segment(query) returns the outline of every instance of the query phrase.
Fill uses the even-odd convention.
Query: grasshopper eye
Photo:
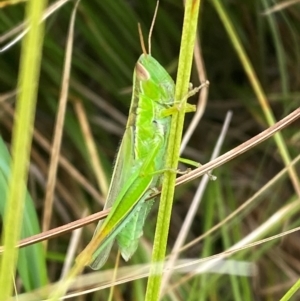
[[[150,74],[149,73],[143,65],[139,62],[137,62],[135,67],[136,75],[138,79],[144,81],[149,79],[150,78]]]
[[[159,127],[159,125],[157,121],[158,120],[153,119],[152,122],[153,127],[154,125],[154,127],[156,131]]]

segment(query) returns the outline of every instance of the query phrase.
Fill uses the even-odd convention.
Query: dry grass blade
[[[208,175],[205,175],[201,180],[197,190],[189,208],[188,212],[183,223],[177,238],[172,250],[169,256],[169,261],[168,259],[166,267],[172,267],[177,259],[179,255],[179,251],[184,243],[189,232],[199,206],[209,179]],[[226,134],[228,130],[232,115],[232,112],[228,112],[225,119],[222,130],[220,134],[211,157],[211,160],[217,158],[221,150]],[[168,284],[169,280],[171,276],[171,271],[167,271],[164,275],[162,283],[162,291],[163,293]]]
[[[183,152],[190,139],[199,123],[204,113],[206,107],[207,101],[208,96],[209,86],[205,86],[204,88],[200,90],[198,99],[197,108],[197,109],[182,139],[180,151],[181,154]],[[199,83],[204,83],[206,80],[206,75],[205,68],[201,52],[201,49],[199,45],[200,42],[198,37],[196,37],[194,56],[195,64],[199,79]]]
[[[46,240],[48,240],[53,238],[64,234],[77,229],[86,225],[87,225],[104,218],[107,216],[110,210],[108,209],[100,212],[98,212],[87,217],[81,219],[62,226],[40,233],[40,234],[29,237],[21,241],[20,242],[16,247],[21,248],[25,247],[32,244]],[[2,253],[4,249],[2,245],[0,248],[0,253]]]
[[[93,185],[71,164],[67,158],[60,154],[59,157],[59,163],[61,168],[65,169],[67,173],[79,183],[92,197],[100,203],[104,205],[104,199],[99,193]],[[50,153],[51,149],[51,145],[47,139],[35,128],[33,134],[33,139],[37,142],[40,147],[48,153]],[[14,112],[11,106],[6,103],[2,103],[1,106],[7,114],[14,118]],[[11,128],[12,121],[6,127]],[[13,96],[14,94],[13,92],[7,96]],[[0,101],[1,103],[1,98]],[[2,121],[5,122],[7,121]]]
[[[283,119],[261,133],[238,146],[232,150],[215,159],[183,176],[179,177],[176,182],[176,186],[181,185],[186,182],[191,181],[213,169],[214,169],[231,160],[269,138],[276,132],[281,130],[296,120],[300,117],[300,108],[297,109]],[[88,217],[54,229],[45,232],[30,238],[21,241],[18,247],[24,247],[27,245],[55,237],[78,228],[84,225],[94,222],[107,216],[110,210],[106,210],[93,214]],[[158,194],[153,195],[152,198],[157,196]]]
[[[252,138],[238,146],[212,161],[211,161],[204,165],[179,178],[176,182],[176,186],[181,184],[192,180],[208,172],[209,171],[218,167],[249,150],[271,137],[277,132],[281,130],[287,126],[291,123],[297,120],[300,116],[300,107],[291,113],[287,116],[270,127],[264,131]]]
[[[53,141],[49,171],[46,190],[43,219],[43,231],[47,231],[49,229],[51,217],[52,216],[53,196],[55,187],[57,170],[58,166],[60,149],[61,149],[61,144],[63,133],[63,128],[66,110],[69,86],[71,66],[72,51],[73,45],[74,31],[74,27],[77,8],[79,2],[76,2],[74,10],[71,17],[69,31],[69,36],[68,34],[66,53],[64,69],[62,81],[62,86],[58,109],[58,112]]]
[[[293,5],[300,3],[300,1],[298,0],[290,0],[288,1],[284,1],[280,3],[276,4],[272,7],[268,9],[263,12],[263,15],[266,15],[278,12],[283,10]]]
[[[99,188],[103,195],[106,196],[108,191],[108,185],[105,173],[104,172],[103,167],[99,159],[99,154],[98,156],[96,144],[91,131],[84,108],[82,104],[79,100],[75,100],[75,105],[74,103],[76,114],[77,112],[78,119],[80,123],[84,138],[86,140],[86,144],[90,155],[91,160],[91,164],[94,170],[97,180]]]
[[[186,250],[199,242],[210,235],[222,226],[228,222],[244,210],[259,197],[265,193],[265,192],[271,188],[277,183],[279,179],[286,175],[287,171],[288,171],[286,166],[285,168],[281,170],[278,174],[265,185],[255,193],[252,197],[247,200],[239,207],[219,223],[215,225],[209,230],[194,240],[185,245],[184,247],[177,251],[182,252]],[[292,165],[296,165],[299,161],[300,159],[300,155],[299,155],[292,161]]]
[[[16,26],[12,29],[1,36],[0,37],[0,43],[4,42],[16,34],[20,32],[20,34],[7,44],[0,48],[0,53],[5,51],[9,49],[18,42],[27,34],[29,30],[28,25],[26,22],[22,22],[22,23]],[[44,21],[56,11],[60,8],[65,4],[71,0],[60,0],[54,3],[46,9],[41,20],[42,22]],[[3,4],[4,7],[6,2],[4,3]],[[0,9],[2,4],[2,3],[1,2]],[[11,1],[6,1],[9,2],[13,2]],[[26,1],[28,0],[24,0],[24,2]],[[11,4],[15,4],[15,2]],[[23,1],[18,1],[21,2]]]

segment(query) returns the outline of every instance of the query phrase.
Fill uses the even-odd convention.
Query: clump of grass
[[[204,163],[208,161],[228,109],[233,110],[233,118],[223,148],[225,152],[246,141],[299,107],[299,31],[294,6],[288,6],[263,14],[268,4],[264,2],[243,1],[233,6],[220,1],[202,2],[199,30],[201,53],[205,65],[206,77],[210,82],[208,99],[204,115],[182,156]],[[294,123],[279,134],[214,171],[218,181],[209,182],[200,207],[189,230],[188,241],[198,237],[220,222],[220,227],[182,254],[180,258],[205,258],[244,243],[249,243],[299,226],[298,207],[299,184],[296,172],[287,164],[298,155],[299,143],[298,127]],[[92,139],[97,147],[104,174],[109,181],[115,153],[126,121],[130,98],[133,66],[140,53],[137,22],[141,22],[143,28],[149,28],[153,14],[155,1],[140,2],[104,1],[80,3],[76,19],[69,98],[80,102],[91,128]],[[183,275],[173,274],[166,288],[164,299],[171,299],[174,294],[188,300],[204,300],[221,297],[226,300],[280,299],[297,279],[298,247],[296,234],[290,234],[283,240],[275,239],[236,253],[231,259],[249,264],[250,276],[205,273],[199,274],[192,269]],[[41,225],[51,144],[58,107],[69,22],[73,7],[70,1],[50,16],[46,22],[34,127],[35,131],[31,154],[28,188],[35,203],[35,209]],[[103,200],[94,170],[94,164],[87,146],[87,136],[82,132],[80,118],[72,100],[66,110],[53,213],[51,219],[51,229],[80,218],[84,209],[94,212],[101,210],[100,204]],[[153,56],[175,77],[177,68],[183,12],[183,6],[175,1],[161,2],[152,40]],[[1,132],[3,139],[10,145],[13,128],[14,93],[21,54],[21,47],[17,44],[0,54]],[[195,182],[177,187],[172,213],[168,251],[174,243],[197,186]],[[49,283],[57,281],[63,264],[68,260],[66,254],[70,235],[63,235],[49,241],[46,253]],[[127,276],[138,268],[135,264],[149,262],[155,225],[156,207],[149,217],[139,251],[130,262],[120,268]],[[8,41],[3,35],[23,20],[24,3],[0,8],[0,48]],[[115,296],[121,299],[144,300],[146,281],[141,279],[115,286]],[[106,287],[105,280],[113,277],[109,271],[82,275],[80,292],[93,285]],[[29,275],[16,275],[18,299],[34,300],[31,290],[45,284],[45,280],[35,286],[27,286]],[[86,226],[75,250],[83,249],[95,229],[93,225]],[[107,289],[93,293],[97,299],[108,297]],[[198,75],[194,68],[191,79],[195,87],[199,84]],[[107,266],[113,266],[116,253],[114,249]],[[246,207],[235,215],[231,213],[245,203]],[[45,260],[38,267],[42,276]],[[193,115],[187,115],[186,128]]]

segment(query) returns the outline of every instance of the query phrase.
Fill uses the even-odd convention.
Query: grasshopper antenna
[[[159,1],[158,0],[155,8],[155,9],[153,18],[150,29],[148,39],[148,51],[151,56],[151,39],[154,26],[158,10],[159,5]]]
[[[138,29],[140,41],[142,50],[145,56],[148,54],[145,46],[143,35],[141,27],[141,25],[142,24],[138,23]]]

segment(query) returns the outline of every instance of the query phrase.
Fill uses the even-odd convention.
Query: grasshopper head
[[[150,96],[152,93],[156,94],[160,94],[159,98],[163,99],[167,98],[170,99],[170,96],[174,97],[174,82],[166,70],[160,65],[158,61],[149,54],[142,54],[138,60],[135,67],[136,79],[140,84],[144,91],[146,89]]]

